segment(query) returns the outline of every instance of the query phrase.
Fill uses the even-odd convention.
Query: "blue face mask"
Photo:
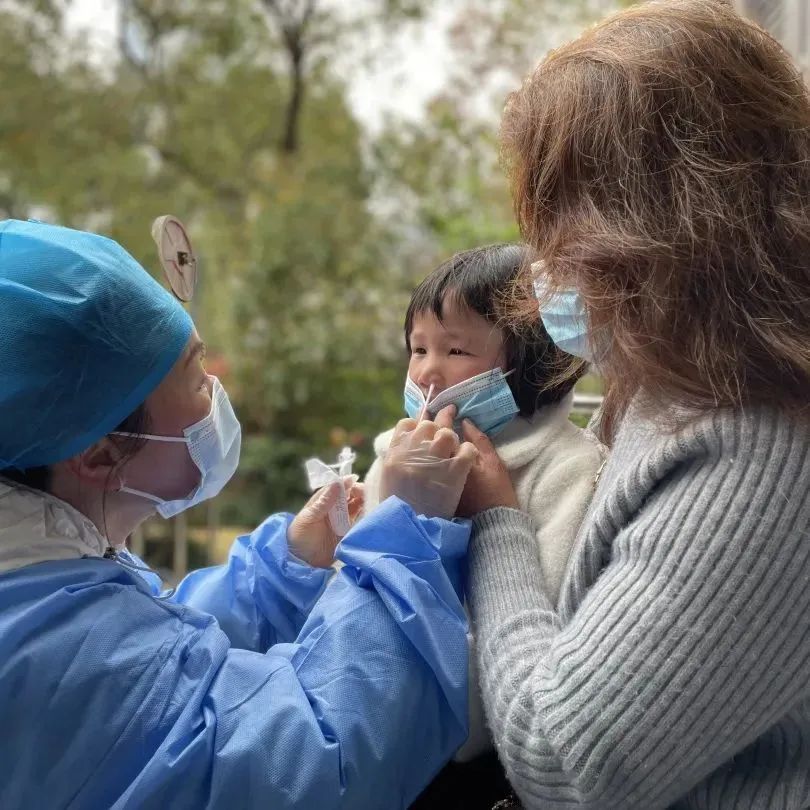
[[[534,283],[535,295],[540,303],[540,315],[547,333],[556,346],[567,353],[592,363],[594,359],[586,310],[580,294],[572,289],[567,289],[548,295],[546,286],[542,278],[535,278]]]
[[[441,410],[451,404],[456,405],[457,413],[454,423],[454,429],[461,435],[462,419],[469,419],[483,432],[490,436],[496,435],[512,420],[519,410],[502,369],[496,368],[465,380],[444,390],[427,403],[421,389],[411,378],[407,376],[404,394],[405,410],[410,418],[418,419],[424,410],[432,419]]]

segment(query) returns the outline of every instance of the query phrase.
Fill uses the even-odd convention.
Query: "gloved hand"
[[[337,481],[315,492],[307,503],[299,512],[290,525],[287,532],[288,548],[293,555],[314,567],[327,568],[333,564],[335,549],[340,539],[332,530],[328,515],[329,511],[336,502],[340,492],[341,483]],[[364,501],[363,486],[356,475],[344,477],[342,484],[347,494],[350,521],[353,523],[361,513]]]
[[[411,506],[417,514],[448,519],[454,516],[469,471],[477,456],[477,450],[469,441],[462,444],[452,427],[456,407],[451,405],[441,411],[433,422],[425,420],[418,423],[411,418],[399,421],[383,463],[380,488],[380,501],[395,494]]]

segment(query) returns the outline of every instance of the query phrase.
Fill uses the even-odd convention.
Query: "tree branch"
[[[238,186],[222,181],[214,174],[210,174],[189,162],[183,154],[170,148],[153,145],[162,160],[176,168],[200,186],[214,193],[226,201],[239,204],[243,203],[243,192]]]
[[[292,11],[282,7],[280,0],[262,0],[265,7],[276,20],[280,28],[288,59],[290,74],[290,87],[286,106],[285,117],[281,146],[282,151],[287,154],[294,154],[299,149],[299,136],[300,120],[305,92],[305,62],[311,44],[307,39],[307,30],[317,8],[317,0],[306,0],[300,18],[296,18]]]
[[[143,60],[139,59],[132,47],[128,36],[130,17],[128,13],[129,4],[128,0],[120,0],[118,7],[118,48],[121,55],[128,65],[144,75],[146,74],[146,65]]]

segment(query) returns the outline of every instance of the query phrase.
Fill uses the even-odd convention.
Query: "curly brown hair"
[[[576,287],[583,296],[606,385],[602,431],[609,439],[631,400],[644,401],[660,412],[673,412],[672,404],[693,411],[769,403],[806,416],[810,394],[810,105],[806,86],[788,55],[770,35],[719,0],[665,0],[623,10],[549,55],[510,97],[503,118],[502,143],[513,186],[514,205],[522,233],[544,261],[552,288]]]

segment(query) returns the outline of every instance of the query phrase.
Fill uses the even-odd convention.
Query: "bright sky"
[[[405,29],[386,49],[386,66],[355,77],[350,88],[350,98],[357,115],[372,127],[380,122],[384,112],[395,110],[399,116],[410,118],[418,117],[426,102],[441,90],[446,72],[445,61],[448,57],[446,32],[453,18],[453,10],[446,4],[437,2],[426,24]],[[117,0],[74,0],[67,19],[72,28],[85,30],[91,48],[101,62],[110,58],[115,49],[117,22]]]

